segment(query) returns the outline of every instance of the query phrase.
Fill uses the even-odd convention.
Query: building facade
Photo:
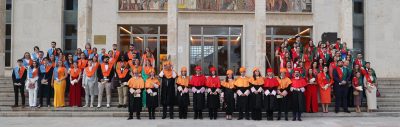
[[[300,36],[302,45],[306,45],[311,38],[316,45],[319,41],[330,41],[336,44],[336,38],[341,38],[354,53],[362,53],[365,60],[371,62],[371,67],[375,69],[378,77],[392,78],[400,77],[400,73],[393,69],[400,67],[396,58],[392,57],[400,47],[396,40],[400,39],[395,32],[400,25],[399,7],[400,1],[394,0],[256,0],[103,0],[0,0],[0,24],[6,24],[0,26],[0,76],[11,77],[12,67],[16,67],[16,60],[22,57],[25,52],[34,52],[33,47],[38,45],[43,52],[48,50],[52,41],[57,42],[57,47],[63,49],[64,53],[73,54],[77,48],[83,49],[87,42],[98,49],[104,48],[111,50],[113,44],[117,44],[120,51],[127,51],[129,44],[134,44],[137,51],[143,53],[146,47],[150,49],[156,59],[156,68],[158,72],[162,69],[162,63],[168,60],[172,62],[175,71],[180,71],[180,67],[188,67],[190,75],[194,73],[193,68],[198,65],[203,66],[203,73],[207,75],[210,67],[214,66],[218,68],[218,75],[224,76],[227,70],[233,70],[236,75],[240,67],[245,67],[249,70],[259,67],[264,75],[266,68],[271,67],[277,72],[278,62],[274,55],[275,51],[283,40],[289,39],[289,44],[294,44],[294,36]],[[247,75],[252,75],[251,71],[247,71]]]

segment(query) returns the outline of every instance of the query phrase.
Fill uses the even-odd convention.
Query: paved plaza
[[[246,127],[290,127],[288,126],[301,127],[305,126],[310,127],[329,127],[352,126],[368,126],[370,127],[375,126],[396,127],[400,127],[400,121],[399,117],[332,117],[310,118],[305,117],[302,122],[298,121],[270,121],[264,120],[260,121],[244,120],[232,120],[228,121],[221,118],[217,120],[210,120],[206,118],[202,120],[198,120],[188,119],[184,120],[178,119],[167,119],[163,120],[159,117],[156,118],[156,120],[148,120],[145,116],[140,121],[135,119],[131,120],[126,120],[126,118],[120,117],[119,118],[113,117],[94,117],[90,118],[84,117],[6,117],[8,118],[2,117],[0,120],[0,127],[21,126],[28,127],[26,126],[39,127],[62,127],[66,126],[71,127],[97,127],[101,126],[110,127],[175,127]]]

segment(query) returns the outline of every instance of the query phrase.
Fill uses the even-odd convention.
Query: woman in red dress
[[[318,94],[317,96],[318,91],[317,82],[317,76],[313,73],[313,69],[311,68],[309,68],[307,72],[306,81],[307,79],[306,96],[306,104],[307,108],[306,112],[313,113],[314,113],[319,111],[318,100]]]
[[[310,67],[311,69],[311,64],[313,61],[314,54],[313,53],[311,49],[311,47],[307,47],[305,52],[304,55],[304,60],[302,61],[306,61],[305,62],[304,66],[307,71]]]
[[[73,68],[70,68],[70,79],[71,85],[70,83],[69,100],[69,105],[75,107],[81,106],[81,91],[82,87],[81,80],[81,69],[79,69],[77,61],[74,61],[73,66]]]

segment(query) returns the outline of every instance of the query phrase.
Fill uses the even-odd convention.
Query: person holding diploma
[[[250,80],[246,75],[245,77],[246,69],[243,67],[242,66],[239,70],[241,76],[237,78],[235,82],[235,86],[237,87],[237,91],[236,92],[238,96],[237,99],[236,107],[239,112],[239,116],[238,120],[244,119],[243,118],[243,112],[245,112],[245,118],[248,120],[250,120],[249,115],[249,98],[248,96],[250,95],[249,84],[249,80]]]
[[[283,69],[280,69],[280,77],[275,78],[278,80],[279,85],[277,89],[278,93],[277,97],[278,107],[278,116],[277,120],[280,120],[281,114],[281,112],[284,112],[285,114],[285,121],[288,121],[289,102],[289,97],[288,95],[290,91],[290,87],[292,83],[291,81],[292,80],[288,78],[290,77],[286,77],[287,70],[285,68],[281,68]]]
[[[156,77],[155,76],[155,71],[154,69],[150,69],[149,72],[149,76],[146,80],[144,88],[147,88],[146,93],[146,105],[148,108],[149,115],[149,119],[155,119],[155,108],[157,108],[159,106],[158,101],[158,89],[161,84],[159,81],[160,80]]]
[[[206,106],[209,110],[209,114],[210,120],[214,119],[215,121],[217,118],[217,111],[220,107],[220,98],[219,94],[220,88],[221,86],[219,77],[216,74],[217,69],[215,67],[211,67],[213,68],[210,68],[210,73],[212,75],[207,78],[206,86],[207,88],[207,106]]]
[[[179,119],[186,119],[187,117],[188,107],[190,104],[189,93],[189,84],[190,80],[188,76],[187,75],[187,69],[186,67],[182,67],[181,70],[181,76],[178,76],[176,83],[177,85],[177,104],[179,108]]]
[[[273,112],[278,109],[278,104],[276,94],[277,96],[277,87],[279,86],[279,82],[278,81],[273,75],[273,69],[268,67],[267,72],[268,75],[267,75],[264,81],[263,88],[266,90],[262,91],[264,95],[264,110],[266,111],[267,115],[267,119],[268,121],[273,120]]]
[[[134,76],[129,80],[127,84],[130,88],[129,93],[129,107],[128,112],[129,110],[129,116],[127,120],[129,120],[133,119],[133,112],[136,112],[136,116],[139,121],[140,119],[140,113],[142,110],[142,100],[141,93],[147,91],[142,91],[144,87],[144,83],[143,78],[139,76],[139,72],[137,69],[133,69],[133,72]]]
[[[251,79],[249,81],[251,93],[250,96],[250,108],[252,113],[252,119],[258,121],[262,119],[263,100],[263,96],[262,92],[264,91],[263,87],[264,83],[264,79],[261,75],[261,73],[258,67],[255,67],[253,70],[253,76],[249,78]]]
[[[202,111],[205,107],[205,93],[204,95],[205,90],[206,80],[205,76],[201,74],[201,69],[200,65],[195,67],[196,75],[193,75],[191,80],[189,84],[191,85],[193,94],[193,108],[195,112],[194,119],[203,119],[202,115]]]

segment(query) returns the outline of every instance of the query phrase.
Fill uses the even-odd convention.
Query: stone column
[[[353,48],[353,27],[352,4],[352,0],[340,0],[339,5],[339,21],[338,37],[342,39],[342,42],[346,42],[348,50]]]
[[[0,77],[3,77],[5,73],[4,71],[5,69],[5,44],[6,24],[6,0],[0,0],[0,32],[0,62]]]
[[[168,60],[171,61],[174,67],[174,70],[178,72],[180,68],[178,68],[177,43],[178,45],[178,1],[176,0],[169,0],[168,3],[168,25],[167,23],[168,31],[167,35],[168,37],[168,53],[167,51],[168,56]]]
[[[266,63],[267,65],[265,57],[266,55],[266,4],[265,0],[255,0],[255,44],[256,56],[255,67],[256,67],[260,68],[260,72],[264,75],[265,73]]]
[[[92,37],[92,0],[79,0],[78,3],[78,26],[77,30],[78,34],[77,41],[77,48],[81,48],[83,50],[85,46],[86,43],[91,43],[93,42]]]

